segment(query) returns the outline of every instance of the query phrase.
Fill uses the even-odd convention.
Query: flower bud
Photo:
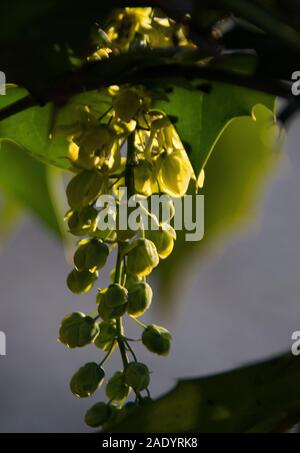
[[[114,319],[119,318],[125,313],[127,304],[126,303],[122,303],[118,305],[113,306],[112,303],[117,300],[112,297],[113,293],[117,293],[118,298],[122,294],[119,300],[124,300],[123,297],[125,293],[120,292],[114,289],[110,294],[107,299],[106,295],[108,291],[108,287],[98,293],[97,297],[98,311],[99,315],[103,320],[108,322]]]
[[[99,387],[102,383],[105,375],[104,371],[98,364],[94,362],[90,362],[81,367],[73,376],[70,382],[70,386],[72,393],[76,396],[80,398],[87,397],[93,394]]]
[[[98,312],[101,318],[107,322],[111,320],[119,318],[125,314],[126,310],[126,304],[114,307],[108,307],[104,300],[99,306],[98,308]]]
[[[83,271],[78,271],[77,269],[73,269],[69,274],[67,278],[67,285],[70,290],[71,291],[76,294],[80,294],[88,292],[93,286],[98,276],[97,272]]]
[[[96,223],[98,212],[96,208],[89,206],[85,206],[82,210],[78,211],[71,211],[67,214],[66,219],[67,220],[70,233],[76,236],[82,236],[87,234],[91,230],[93,231],[96,227]]]
[[[131,387],[136,391],[141,391],[147,388],[149,384],[150,380],[150,375],[147,366],[142,363],[136,362],[132,362],[125,368],[124,375],[124,379],[126,384]]]
[[[79,140],[79,146],[85,149],[86,152],[90,152],[94,151],[101,150],[105,147],[109,147],[114,137],[112,131],[107,124],[97,124],[97,126],[86,130],[82,135]]]
[[[96,170],[84,170],[71,179],[67,187],[66,192],[69,204],[73,209],[79,209],[89,205],[95,201],[101,193],[105,193],[106,191],[107,180],[106,177]]]
[[[114,322],[106,322],[104,321],[99,324],[99,328],[100,332],[99,333],[96,337],[94,341],[94,344],[99,348],[105,351],[108,351],[111,347],[112,343],[115,339],[117,335],[117,331],[116,326]]]
[[[59,341],[69,347],[69,348],[82,347],[93,342],[97,335],[99,331],[98,326],[92,318],[83,314],[83,313],[78,312],[76,313],[72,313],[66,316],[62,321],[59,332]]]
[[[111,415],[111,407],[107,404],[103,402],[99,402],[94,405],[89,409],[88,410],[85,415],[85,423],[89,426],[93,428],[96,428],[101,426],[106,423],[109,419]]]
[[[101,241],[93,239],[88,242],[79,246],[77,250],[74,255],[74,263],[78,271],[98,269],[104,267],[109,253],[109,250],[106,244]]]
[[[125,382],[124,380],[124,376],[123,372],[119,371],[118,371],[113,374],[113,375],[107,384],[106,389],[106,394],[109,399],[109,400],[114,401],[120,402],[126,399],[130,390],[128,386]]]
[[[138,165],[134,167],[134,181],[135,187],[135,191],[146,196],[150,196],[154,190],[154,186],[156,182],[156,175],[153,167],[151,163],[145,160],[141,160]]]
[[[173,249],[174,245],[174,239],[176,239],[176,233],[172,226],[165,224],[162,226],[160,226],[158,230],[146,230],[146,237],[152,241],[155,245],[159,256],[162,259],[167,258],[171,253]]]
[[[118,93],[113,101],[113,106],[115,110],[116,116],[123,120],[123,121],[128,122],[133,119],[136,114],[140,108],[141,102],[136,92],[135,92],[129,88],[127,89],[121,89],[119,93]]]
[[[134,317],[140,316],[150,307],[152,300],[153,293],[151,288],[149,284],[143,281],[141,281],[136,283],[131,286],[128,295],[128,301],[127,310],[128,314]]]
[[[154,267],[156,267],[159,263],[159,257],[155,246],[153,242],[147,239],[140,238],[132,242],[131,249],[128,253],[127,260],[127,270],[131,273],[140,277],[146,276],[150,274]]]
[[[146,327],[142,335],[142,341],[146,348],[150,351],[159,355],[166,356],[169,352],[171,344],[171,340],[172,338],[170,332],[166,329],[160,326],[159,326],[153,324]]]
[[[116,307],[127,303],[128,297],[128,292],[126,288],[119,284],[115,283],[114,283],[108,286],[108,288],[104,295],[104,296],[107,306],[112,307]]]
[[[182,197],[186,193],[193,171],[190,161],[184,149],[176,149],[169,154],[163,154],[159,157],[158,164],[159,168],[158,175],[158,181],[161,191],[171,196],[177,196]]]
[[[78,150],[77,157],[74,161],[77,167],[88,170],[91,170],[97,166],[101,163],[103,163],[105,159],[105,156],[101,155],[101,157],[94,154],[96,153],[92,152],[89,152],[85,149],[81,147]]]

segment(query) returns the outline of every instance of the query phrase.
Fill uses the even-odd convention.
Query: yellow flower
[[[106,59],[110,57],[108,56],[112,53],[112,49],[108,48],[101,48],[97,50],[91,55],[86,59],[89,61],[96,61]]]
[[[125,121],[128,122],[134,118],[142,104],[142,100],[135,91],[134,89],[127,88],[121,89],[119,93],[115,97],[113,100],[113,106],[115,110],[116,116]]]
[[[151,18],[152,8],[150,7],[136,7],[134,8],[130,7],[126,7],[125,9],[125,13],[130,17],[131,17],[133,22],[135,23],[136,31],[141,31],[141,30],[145,31],[151,29],[151,24],[152,20]]]
[[[137,33],[144,34],[151,29],[151,21],[152,23],[151,14],[152,8],[130,8],[128,7],[123,10],[119,10],[115,12],[112,18],[113,24],[111,27],[106,30],[106,33],[111,42],[115,44],[119,50],[124,51],[128,50],[131,43]]]
[[[137,192],[141,194],[146,196],[150,196],[154,192],[155,192],[157,187],[156,182],[156,176],[155,169],[151,163],[145,160],[141,160],[135,168],[134,166],[134,178],[135,188]]]
[[[193,170],[188,157],[184,149],[176,149],[169,154],[165,153],[159,156],[157,161],[158,167],[158,182],[161,191],[171,196],[182,197],[186,192],[188,188],[190,180],[193,175]]]
[[[69,154],[70,159],[76,168],[79,168],[89,170],[96,168],[103,170],[103,172],[108,173],[116,171],[120,165],[120,154],[121,138],[113,127],[103,124],[95,123],[93,121],[82,124],[81,131],[70,137]]]

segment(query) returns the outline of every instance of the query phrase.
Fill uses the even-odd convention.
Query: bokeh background
[[[153,371],[151,388],[153,397],[161,395],[175,385],[177,379],[214,373],[274,355],[290,348],[292,331],[300,329],[300,240],[300,211],[299,207],[300,177],[299,134],[300,120],[298,116],[289,127],[284,154],[280,164],[264,191],[263,201],[258,199],[257,221],[251,227],[230,235],[215,251],[198,261],[196,256],[187,261],[185,271],[175,280],[172,295],[159,297],[155,276],[152,282],[156,296],[152,309],[143,320],[164,325],[171,330],[174,338],[172,352],[168,358],[155,357],[143,351],[143,359]],[[83,349],[68,350],[56,340],[60,321],[66,313],[78,310],[90,312],[94,304],[92,296],[78,297],[68,292],[64,281],[70,268],[60,243],[31,217],[27,217],[2,247],[0,258],[0,329],[7,334],[7,355],[0,358],[0,432],[85,432],[90,430],[83,423],[84,412],[95,400],[101,398],[102,390],[94,399],[77,400],[68,389],[69,377],[85,362],[99,359],[104,354],[93,345]],[[120,358],[116,349],[107,368],[108,373],[120,367]],[[138,331],[135,325],[128,326],[130,335],[136,337]],[[109,278],[105,271],[102,275],[104,282]],[[137,354],[141,348],[136,344]],[[172,298],[172,304],[165,297]]]

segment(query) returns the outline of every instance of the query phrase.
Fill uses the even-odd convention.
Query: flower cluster
[[[106,353],[101,361],[87,363],[78,370],[71,379],[70,386],[74,395],[81,398],[91,396],[106,380],[106,394],[109,401],[96,403],[86,414],[85,421],[90,427],[99,427],[112,419],[118,410],[124,406],[130,392],[136,395],[134,404],[141,404],[149,395],[150,374],[146,365],[138,361],[130,343],[124,332],[123,320],[125,316],[135,321],[142,329],[140,340],[147,349],[153,353],[164,356],[169,353],[172,335],[164,328],[154,324],[146,325],[139,319],[152,304],[153,293],[147,278],[155,267],[172,252],[176,234],[170,223],[175,210],[170,197],[183,197],[194,175],[189,159],[174,126],[166,114],[153,107],[153,93],[142,86],[110,86],[107,91],[110,98],[110,106],[99,119],[87,107],[83,109],[80,121],[70,137],[69,153],[74,174],[67,187],[66,192],[70,209],[65,216],[70,233],[78,237],[78,246],[73,258],[74,268],[67,277],[68,289],[77,294],[84,294],[94,287],[110,253],[116,250],[116,265],[111,274],[111,282],[106,288],[97,288],[96,303],[97,316],[87,315],[80,312],[68,314],[62,321],[59,334],[59,341],[70,348],[82,347],[92,343]],[[99,217],[106,207],[97,205],[97,201],[101,195],[113,195],[116,200],[116,212],[107,211],[107,215],[118,217],[121,203],[120,190],[124,185],[131,195],[136,194],[145,198],[158,193],[169,197],[170,216],[168,221],[157,218],[151,211],[146,211],[146,215],[150,216],[157,226],[154,230],[144,230],[142,222],[138,231],[129,229],[111,228],[104,229],[99,226]],[[114,23],[108,28],[108,37],[125,50],[136,34],[147,34],[154,41],[155,33],[150,8],[125,9],[117,12]],[[107,380],[103,366],[117,347],[121,351],[122,369],[117,371]],[[163,19],[156,24],[159,29],[165,27]]]
[[[148,48],[185,47],[194,48],[195,46],[187,37],[186,28],[183,24],[178,24],[173,20],[166,16],[163,12],[158,9],[147,7],[128,7],[115,10],[109,18],[106,25],[103,30],[98,31],[99,36],[97,48],[93,54],[88,57],[90,61],[108,58],[111,53],[119,54],[118,53],[147,47]]]

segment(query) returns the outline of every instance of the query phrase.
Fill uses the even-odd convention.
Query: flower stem
[[[135,148],[134,141],[134,133],[131,133],[128,138],[127,141],[127,156],[125,170],[125,184],[127,188],[128,194],[128,198],[134,194],[135,190],[134,182],[133,167],[133,161]]]
[[[141,327],[144,329],[147,327],[144,323],[137,319],[131,316],[129,317]]]
[[[123,364],[124,370],[128,364],[128,361],[126,353],[126,348],[123,339],[123,327],[122,320],[123,319],[119,318],[116,320],[117,336],[117,340]],[[121,249],[122,247],[120,243],[118,245],[118,250],[115,275],[114,282],[115,283],[120,284],[122,283],[123,263]]]
[[[104,365],[111,355],[114,349],[115,341],[116,340],[113,340],[108,352],[100,363],[99,365],[100,367]]]

